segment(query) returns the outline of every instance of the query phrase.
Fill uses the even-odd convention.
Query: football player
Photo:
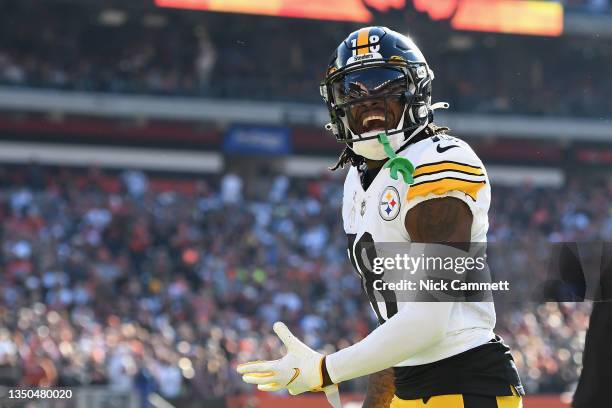
[[[410,38],[384,27],[366,27],[352,33],[336,48],[320,88],[332,120],[326,127],[346,146],[333,170],[350,164],[344,187],[342,214],[350,260],[359,275],[380,325],[360,342],[325,357],[296,339],[281,322],[273,327],[287,348],[287,355],[280,360],[248,363],[237,367],[245,381],[264,391],[287,389],[293,395],[308,391],[319,391],[353,378],[370,375],[365,408],[517,408],[522,406],[523,388],[508,348],[494,332],[495,312],[492,302],[401,302],[393,290],[377,291],[371,283],[376,279],[370,264],[361,260],[363,243],[404,242],[439,243],[462,250],[474,242],[486,242],[490,188],[486,171],[481,161],[466,142],[446,134],[447,129],[433,124],[433,110],[444,105],[430,103],[433,73],[419,49]]]

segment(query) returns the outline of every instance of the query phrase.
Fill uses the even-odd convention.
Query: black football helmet
[[[352,145],[352,143],[376,138],[383,130],[388,136],[398,134],[402,145],[433,120],[431,101],[431,86],[434,75],[420,50],[410,38],[385,27],[365,27],[350,34],[336,49],[329,64],[326,75],[320,86],[320,92],[327,105],[331,120],[325,127],[335,135],[337,141]],[[359,106],[377,102],[380,114],[361,119]],[[379,120],[377,130],[368,131],[366,124],[371,120]],[[396,109],[389,109],[393,103]]]

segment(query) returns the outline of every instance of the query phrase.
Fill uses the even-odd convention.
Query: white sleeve
[[[326,357],[326,365],[331,381],[337,383],[384,370],[437,343],[443,339],[446,332],[453,302],[412,302],[404,305],[393,317],[377,328],[361,341]]]
[[[407,212],[412,208],[422,202],[432,199],[446,197],[455,197],[466,203],[474,215],[487,214],[490,202],[490,188],[486,171],[482,162],[468,144],[458,139],[449,137],[441,141],[431,145],[423,151],[416,161],[413,175],[414,183],[410,185],[404,198],[406,204],[402,206],[400,217],[404,223]]]

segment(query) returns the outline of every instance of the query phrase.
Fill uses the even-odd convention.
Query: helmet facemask
[[[378,141],[378,134],[385,133],[393,149],[397,151],[408,139],[427,125],[430,111],[428,97],[421,93],[426,81],[430,81],[426,64],[409,67],[404,64],[392,63],[383,60],[376,64],[361,64],[341,70],[328,76],[324,84],[326,93],[330,96],[327,103],[333,120],[330,126],[338,141],[346,143],[359,155],[374,160],[381,160],[386,157]]]

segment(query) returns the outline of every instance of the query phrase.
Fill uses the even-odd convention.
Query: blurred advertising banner
[[[462,0],[442,1],[414,0],[415,8],[419,11],[426,11],[433,20],[450,19],[452,28],[459,30],[479,31],[512,34],[521,34],[551,36],[560,36],[563,31],[563,7],[560,3],[554,2],[510,0]]]
[[[561,3],[554,1],[524,0],[440,0],[436,1],[422,0],[280,0],[261,2],[238,0],[155,0],[156,6],[209,11],[265,15],[323,20],[348,21],[367,23],[374,21],[376,16],[394,11],[413,11],[417,13],[426,13],[432,21],[447,20],[452,28],[459,30],[550,36],[560,36],[563,31],[564,10]]]
[[[612,147],[608,146],[600,146],[582,146],[578,147],[573,151],[577,162],[586,164],[612,166]]]
[[[260,126],[238,125],[234,125],[228,129],[223,141],[223,152],[231,154],[272,155],[283,155],[291,153],[290,129],[282,127]]]

